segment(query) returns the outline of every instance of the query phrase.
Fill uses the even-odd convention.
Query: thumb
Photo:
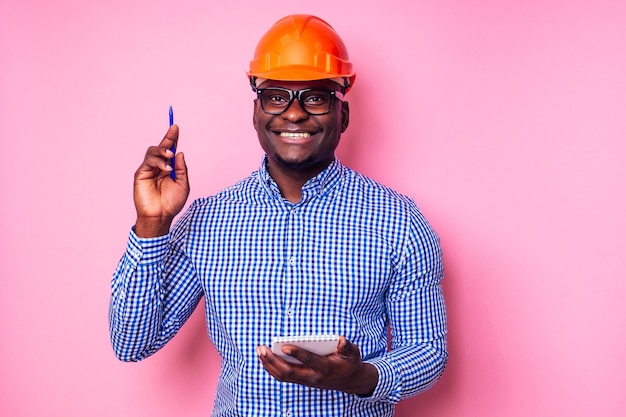
[[[337,349],[338,353],[342,355],[343,356],[349,356],[353,355],[356,349],[356,346],[351,343],[343,336],[341,336],[338,343]]]

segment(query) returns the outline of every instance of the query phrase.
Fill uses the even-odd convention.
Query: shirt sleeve
[[[387,296],[387,307],[391,332],[391,350],[384,355],[367,361],[378,369],[379,379],[376,389],[370,397],[363,398],[364,401],[385,401],[394,403],[429,389],[440,378],[447,362],[447,334],[446,311],[441,283],[443,276],[443,264],[439,238],[416,208],[412,212],[408,233],[396,273],[396,277]]]
[[[202,290],[191,263],[173,234],[154,238],[140,238],[131,230],[126,250],[115,271],[112,280],[109,313],[109,323],[111,342],[116,356],[123,361],[139,361],[155,353],[172,338],[191,315],[202,296]]]

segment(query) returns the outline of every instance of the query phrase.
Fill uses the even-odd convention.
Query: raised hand
[[[320,356],[301,348],[289,345],[283,346],[283,352],[299,360],[303,364],[291,364],[277,356],[266,346],[257,347],[256,352],[264,368],[278,381],[296,383],[317,388],[337,390],[358,395],[367,396],[372,394],[378,382],[378,372],[373,365],[362,362],[358,347],[342,336],[339,341],[337,349],[332,355]]]
[[[178,125],[172,125],[158,146],[152,146],[147,150],[143,162],[134,175],[134,199],[137,215],[137,221],[135,227],[135,233],[141,237],[153,237],[167,234],[173,219],[182,209],[188,197],[190,188],[188,178],[188,173],[183,154],[178,152],[175,156],[175,181],[171,177],[172,168],[169,161],[174,155],[170,149],[173,145],[177,149],[179,130]]]

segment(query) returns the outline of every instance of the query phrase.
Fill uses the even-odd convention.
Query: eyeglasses
[[[340,99],[337,95],[337,91],[315,88],[309,88],[296,91],[277,87],[265,88],[256,89],[256,93],[260,100],[262,108],[267,114],[277,115],[281,114],[287,110],[296,98],[304,111],[311,115],[322,115],[329,112],[334,98]]]

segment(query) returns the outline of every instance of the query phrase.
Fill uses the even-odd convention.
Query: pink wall
[[[160,353],[140,364],[118,364],[108,344],[107,310],[110,275],[124,248],[126,234],[134,219],[130,183],[146,147],[159,139],[167,127],[167,106],[173,104],[192,178],[192,198],[213,193],[256,169],[261,154],[251,123],[252,96],[243,74],[258,37],[281,15],[297,12],[317,13],[334,25],[346,42],[359,74],[351,97],[352,123],[339,150],[343,162],[415,198],[442,237],[447,265],[445,289],[449,306],[450,360],[445,376],[431,392],[399,404],[397,416],[616,416],[625,414],[626,360],[625,316],[626,236],[626,3],[622,1],[392,1],[378,2],[319,0],[305,8],[286,1],[90,1],[7,0],[0,2],[1,277],[0,282],[0,416],[206,416],[210,413],[219,359],[204,334],[203,316],[197,312],[179,336]]]

